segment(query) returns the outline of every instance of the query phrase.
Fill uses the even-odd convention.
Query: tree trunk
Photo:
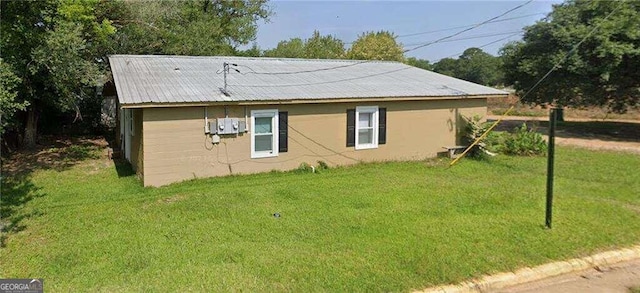
[[[27,118],[25,130],[24,135],[23,144],[27,149],[31,149],[35,148],[36,144],[37,132],[37,124],[39,116],[35,108],[32,104],[27,111]]]

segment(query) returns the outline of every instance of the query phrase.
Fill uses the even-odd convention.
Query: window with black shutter
[[[359,106],[354,109],[347,109],[347,147],[351,147],[355,146],[356,150],[363,149],[372,149],[377,148],[379,144],[386,144],[386,108],[379,108],[376,106]]]

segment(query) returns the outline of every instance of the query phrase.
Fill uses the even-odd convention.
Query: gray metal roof
[[[109,60],[120,103],[124,106],[151,104],[262,101],[357,98],[472,96],[477,95],[506,95],[507,92],[465,81],[396,62],[343,60],[318,60],[275,58],[169,56],[155,55],[111,55]],[[234,63],[227,77],[227,96],[219,89],[224,88],[223,62]]]

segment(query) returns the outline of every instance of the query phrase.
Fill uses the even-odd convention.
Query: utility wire
[[[483,48],[493,44],[497,43],[501,41],[506,40],[512,37],[522,34],[522,31],[519,32],[503,38],[498,39],[493,41],[479,46],[474,48]],[[464,53],[464,52],[465,51],[461,52],[447,56],[441,59],[451,58],[459,56]]]
[[[474,25],[471,27],[450,35],[425,44],[423,44],[411,49],[404,50],[403,53],[412,51],[431,45],[442,42],[456,36],[479,27],[502,17],[531,3],[534,0],[530,0],[513,8],[499,15],[482,22]],[[270,75],[281,75],[288,74],[307,73],[331,70],[348,67],[371,62],[376,62],[379,60],[365,60],[349,64],[319,69],[298,71],[286,72],[257,72],[247,66],[246,67],[253,71],[246,73]],[[275,85],[233,85],[239,87],[282,87],[301,86],[308,85],[327,84],[364,78],[396,72],[401,70],[391,70],[391,71],[363,76],[355,78],[340,79],[338,80],[314,83],[295,84]],[[410,67],[404,69],[409,69]]]
[[[331,70],[355,66],[360,64],[379,60],[364,60],[357,62],[350,62],[349,64],[337,66],[315,69],[296,71],[273,72],[258,72],[254,70],[248,66],[239,64],[238,66],[244,67],[250,70],[249,72],[243,73],[244,74],[270,75],[287,75],[292,74],[307,73]],[[333,61],[336,62],[341,62],[339,61]]]
[[[510,34],[519,33],[518,34],[523,32],[523,30],[519,30],[517,31],[513,31],[496,33],[486,34],[472,35],[467,37],[461,38],[450,39],[442,41],[439,43],[452,42],[466,40],[472,39],[487,38],[497,36],[506,35]],[[411,44],[406,45],[408,46],[413,46],[423,44],[421,43],[415,43]]]
[[[454,27],[435,30],[421,32],[401,35],[397,36],[397,38],[401,38],[422,35],[429,34],[439,32],[449,31],[451,30],[470,27],[478,24],[476,23],[477,24],[473,24],[467,25]],[[486,22],[486,24],[493,23],[501,22],[518,19],[524,18],[537,15],[544,15],[544,13],[532,13],[534,14],[529,14],[516,17],[506,18],[503,19],[490,21]],[[354,42],[349,42],[352,43]]]
[[[329,81],[317,82],[310,83],[288,84],[263,85],[229,85],[234,87],[257,88],[264,88],[287,87],[292,87],[314,85],[329,84],[334,83],[361,79],[388,74],[405,70],[412,69],[415,67],[409,66],[403,68],[372,74],[357,77],[347,78]]]
[[[604,22],[620,8],[625,1],[620,1],[620,4],[616,8],[606,15],[604,19],[600,22],[583,38],[576,44],[572,48],[572,49],[565,53],[563,57],[560,61],[556,62],[552,68],[529,89],[521,98],[522,100],[527,96],[536,88],[554,71],[563,63],[567,60],[569,56],[575,52],[581,44],[585,42],[591,35],[597,31]],[[515,105],[512,105],[492,126],[488,128],[486,132],[477,139],[462,153],[455,160],[450,163],[450,166],[452,166],[465,156],[469,151],[472,148],[476,145],[490,133],[503,119],[506,116],[514,109]]]
[[[411,49],[407,49],[402,52],[406,53],[429,46],[433,44],[438,43],[456,36],[461,34],[479,27],[502,17],[531,3],[534,0],[530,0],[513,8],[499,15],[477,24],[471,27],[458,32],[448,36],[417,46]]]

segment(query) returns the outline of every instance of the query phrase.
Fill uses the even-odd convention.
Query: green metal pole
[[[546,213],[545,224],[546,228],[551,229],[552,227],[552,212],[553,190],[554,164],[555,142],[556,113],[557,108],[550,108],[549,124],[548,147],[547,177],[546,202]]]

